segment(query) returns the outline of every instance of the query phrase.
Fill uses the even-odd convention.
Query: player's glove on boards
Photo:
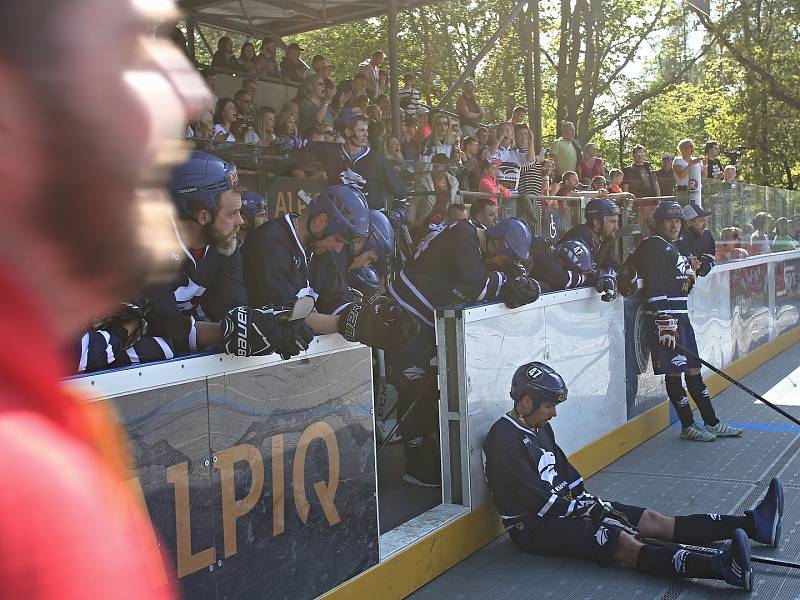
[[[638,274],[635,268],[629,265],[623,265],[617,272],[617,283],[619,291],[623,296],[628,296],[635,295],[638,291]]]
[[[536,301],[541,294],[541,287],[538,281],[524,275],[519,275],[514,277],[507,277],[500,290],[499,297],[509,308],[516,308]]]
[[[678,323],[676,318],[668,314],[660,313],[655,317],[655,324],[657,329],[659,345],[675,350],[677,338]]]
[[[338,327],[342,336],[349,341],[362,343],[368,346],[384,349],[395,350],[401,350],[407,346],[419,332],[420,325],[418,320],[388,297],[376,294],[351,304],[342,311]]]
[[[595,282],[595,288],[597,292],[601,294],[601,300],[605,302],[613,302],[617,297],[617,281],[612,269],[601,269],[598,273]]]
[[[223,345],[227,354],[242,356],[262,356],[276,352],[285,360],[307,349],[314,336],[310,328],[302,320],[290,321],[291,307],[274,308],[267,306],[259,308],[240,306],[228,311],[220,323]]]

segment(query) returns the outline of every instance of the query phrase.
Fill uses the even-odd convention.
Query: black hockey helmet
[[[657,206],[654,215],[655,221],[676,218],[684,220],[684,214],[683,209],[679,203],[675,201],[662,201]]]
[[[543,402],[561,403],[567,399],[568,390],[562,377],[549,366],[540,362],[529,362],[517,368],[513,376],[510,394],[515,404],[528,394],[534,401],[534,410]]]
[[[595,218],[602,219],[609,216],[621,216],[621,210],[617,204],[608,198],[593,198],[587,202],[584,212],[585,222],[588,223]]]

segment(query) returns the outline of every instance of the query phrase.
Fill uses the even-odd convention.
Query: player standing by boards
[[[408,262],[390,287],[390,293],[400,305],[415,316],[420,323],[419,334],[403,352],[386,352],[387,378],[398,391],[398,414],[402,415],[399,430],[404,442],[406,463],[403,481],[426,487],[438,487],[441,481],[437,419],[436,344],[434,325],[435,308],[457,303],[503,300],[511,309],[533,302],[540,296],[539,283],[525,275],[523,269],[514,263],[528,258],[532,235],[527,224],[521,219],[514,217],[500,221],[488,229],[480,229],[467,220],[460,220],[440,233],[412,260]],[[518,271],[507,276],[504,271]]]
[[[695,281],[696,274],[690,262],[675,245],[684,220],[684,209],[676,201],[664,201],[659,204],[655,213],[656,233],[643,241],[626,262],[633,265],[644,280],[644,289],[653,321],[650,339],[654,374],[664,375],[667,394],[677,413],[682,427],[680,436],[684,439],[710,442],[719,437],[742,436],[743,430],[727,424],[717,418],[701,374],[699,361],[692,355],[686,356],[675,349],[677,342],[694,355],[698,354],[695,334],[688,315],[687,297]],[[705,426],[695,423],[686,392],[681,381],[681,373],[685,376],[686,386],[699,409]]]
[[[708,514],[666,516],[652,509],[605,501],[587,492],[581,476],[558,445],[549,421],[557,416],[556,406],[567,399],[568,391],[563,378],[549,366],[540,362],[530,362],[519,367],[513,375],[510,393],[514,407],[493,424],[484,444],[485,472],[495,505],[513,542],[523,550],[537,554],[610,562],[615,559],[641,572],[657,576],[718,579],[748,590],[753,588],[749,538],[776,548],[779,542],[783,507],[783,489],[777,478],[772,480],[765,496],[752,511],[746,511],[743,516]],[[641,541],[635,536],[685,544],[703,544],[727,539],[713,556],[685,549],[666,548]]]
[[[683,215],[684,221],[683,226],[675,244],[684,256],[689,257],[692,268],[698,276],[707,276],[716,264],[716,245],[712,233],[706,229],[706,218],[711,215],[711,211],[705,210],[700,205],[688,204],[683,207]]]

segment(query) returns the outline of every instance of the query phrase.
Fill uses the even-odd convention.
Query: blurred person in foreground
[[[207,90],[182,53],[169,43],[146,35],[155,19],[175,18],[174,14],[143,14],[142,3],[102,0],[32,1],[0,4],[0,42],[4,146],[15,150],[2,156],[5,190],[0,279],[4,308],[0,321],[0,335],[15,342],[0,347],[0,440],[6,461],[3,492],[0,496],[0,545],[4,550],[0,571],[3,598],[71,599],[104,598],[156,599],[174,597],[171,577],[163,568],[152,527],[130,488],[125,446],[101,403],[88,404],[58,383],[68,370],[59,347],[66,347],[86,322],[113,309],[152,273],[155,255],[167,254],[171,232],[162,186],[171,166],[186,155],[178,142],[183,126],[209,99]],[[34,29],[42,35],[33,48],[28,39]],[[57,131],[47,124],[62,123]]]

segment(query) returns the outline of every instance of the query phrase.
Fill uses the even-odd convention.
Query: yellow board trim
[[[404,598],[502,534],[503,530],[493,506],[486,504],[457,519],[379,564],[321,596],[325,600],[388,600]],[[586,478],[593,475],[668,426],[669,408],[666,401],[570,455],[570,460]],[[724,368],[727,374],[738,380],[800,341],[800,327],[797,327]],[[711,396],[717,395],[732,384],[714,373],[705,380]]]

